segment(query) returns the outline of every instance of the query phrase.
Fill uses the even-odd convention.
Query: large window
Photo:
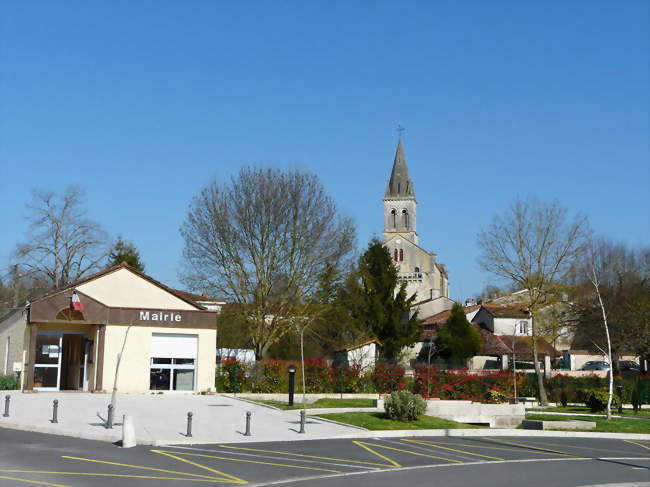
[[[151,358],[150,379],[150,389],[158,391],[167,391],[171,390],[180,391],[194,391],[195,359]]]
[[[152,340],[150,366],[150,389],[156,391],[193,391],[195,387],[195,374],[198,339],[197,335],[169,334],[159,334],[153,333]]]

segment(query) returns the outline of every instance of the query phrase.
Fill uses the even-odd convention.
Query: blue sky
[[[476,233],[517,196],[533,194],[547,200],[557,198],[573,211],[586,213],[597,232],[633,246],[650,243],[649,3],[645,1],[474,1],[335,1],[186,2],[140,1],[1,2],[0,12],[0,263],[5,265],[16,242],[25,237],[24,215],[31,187],[59,190],[72,182],[84,186],[89,216],[138,245],[151,276],[176,286],[183,242],[178,231],[192,197],[213,178],[227,178],[249,163],[314,171],[341,208],[357,221],[360,247],[382,231],[382,198],[394,155],[397,123],[405,125],[405,149],[418,200],[418,228],[421,244],[448,265],[453,298],[468,297],[493,279],[478,269]]]

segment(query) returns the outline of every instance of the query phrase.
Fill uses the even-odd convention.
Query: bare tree
[[[496,216],[488,227],[480,231],[478,243],[482,250],[480,264],[482,268],[527,290],[526,297],[526,305],[530,313],[532,324],[532,347],[540,397],[540,401],[544,406],[548,402],[538,358],[538,345],[539,333],[534,314],[550,300],[557,282],[576,262],[583,253],[586,247],[589,230],[587,219],[579,214],[569,219],[566,209],[557,202],[545,203],[533,198],[515,200],[503,215]]]
[[[79,187],[68,186],[61,195],[52,192],[33,190],[33,201],[27,205],[29,228],[27,242],[18,244],[14,254],[17,264],[27,273],[46,282],[53,289],[77,280],[90,272],[99,269],[108,252],[107,246],[108,236],[100,224],[86,218],[83,206],[83,192]]]
[[[587,269],[588,278],[592,285],[596,294],[602,317],[607,344],[606,355],[610,366],[608,373],[608,399],[606,411],[607,411],[607,420],[611,419],[611,407],[613,395],[613,373],[612,348],[607,314],[600,289],[600,283],[599,274],[603,272],[603,267],[601,259],[602,253],[598,253],[592,244],[590,247],[590,254],[589,265]]]
[[[349,218],[341,215],[315,175],[301,172],[247,167],[227,184],[210,183],[192,202],[187,217],[181,228],[185,243],[184,253],[186,269],[182,278],[191,288],[224,296],[240,306],[241,316],[258,359],[264,356],[270,347],[295,326],[296,319],[305,327],[325,310],[315,297],[326,266],[342,266],[350,256],[355,244],[355,230]]]
[[[591,250],[573,276],[571,315],[574,320],[575,334],[574,342],[580,347],[594,347],[606,355],[607,341],[611,349],[612,361],[611,366],[615,367],[621,354],[628,353],[640,354],[642,366],[646,357],[650,356],[650,274],[647,260],[650,252],[647,248],[634,248],[602,238],[592,240]],[[602,307],[606,309],[608,338],[603,326]],[[594,287],[594,271],[598,286],[598,293]]]

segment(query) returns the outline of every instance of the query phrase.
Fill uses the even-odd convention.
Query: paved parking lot
[[[44,485],[60,487],[113,486],[186,486],[199,484],[264,486],[271,485],[314,486],[363,486],[384,487],[400,485],[491,486],[524,485],[528,487],[577,486],[632,483],[650,486],[650,441],[599,439],[521,437],[477,437],[455,438],[440,437],[343,439],[290,442],[224,443],[196,446],[136,447],[125,451],[108,443],[0,429],[0,486]]]
[[[146,394],[132,394],[118,395],[115,413],[115,429],[104,429],[111,394],[67,393],[48,393],[24,394],[19,391],[8,391],[11,397],[9,418],[0,417],[0,426],[21,428],[29,431],[42,432],[88,439],[115,441],[121,439],[121,421],[124,414],[131,415],[134,419],[137,440],[139,444],[238,442],[287,440],[301,438],[298,434],[300,418],[299,411],[282,411],[219,395],[169,394],[162,395]],[[315,419],[309,419],[306,436],[313,438],[328,438],[354,434],[358,429]],[[252,411],[252,427],[254,438],[244,436],[246,411]],[[187,412],[192,412],[192,438],[186,438]],[[51,423],[54,399],[59,400],[57,424]],[[5,390],[2,392],[0,408],[4,405]]]

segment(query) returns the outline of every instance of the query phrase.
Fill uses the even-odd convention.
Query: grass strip
[[[567,416],[562,415],[534,414],[527,413],[526,419],[546,421],[568,421],[572,420],[591,421],[596,423],[596,428],[588,431],[601,432],[609,432],[650,434],[650,420],[630,418],[615,418],[608,420],[603,417]],[[576,431],[572,430],[567,429],[567,431]]]
[[[364,399],[354,398],[348,399],[322,398],[310,404],[306,404],[306,409],[323,408],[369,408],[373,407],[373,399]],[[256,399],[255,402],[273,406],[283,410],[295,410],[302,409],[302,404],[298,396],[295,401],[293,406],[288,406],[287,402],[283,401],[265,400]]]
[[[429,416],[421,416],[417,421],[405,422],[392,420],[383,412],[348,412],[346,413],[332,413],[316,415],[318,417],[365,428],[369,430],[407,430],[430,429],[451,429],[480,428],[480,426],[466,424],[440,418]]]

